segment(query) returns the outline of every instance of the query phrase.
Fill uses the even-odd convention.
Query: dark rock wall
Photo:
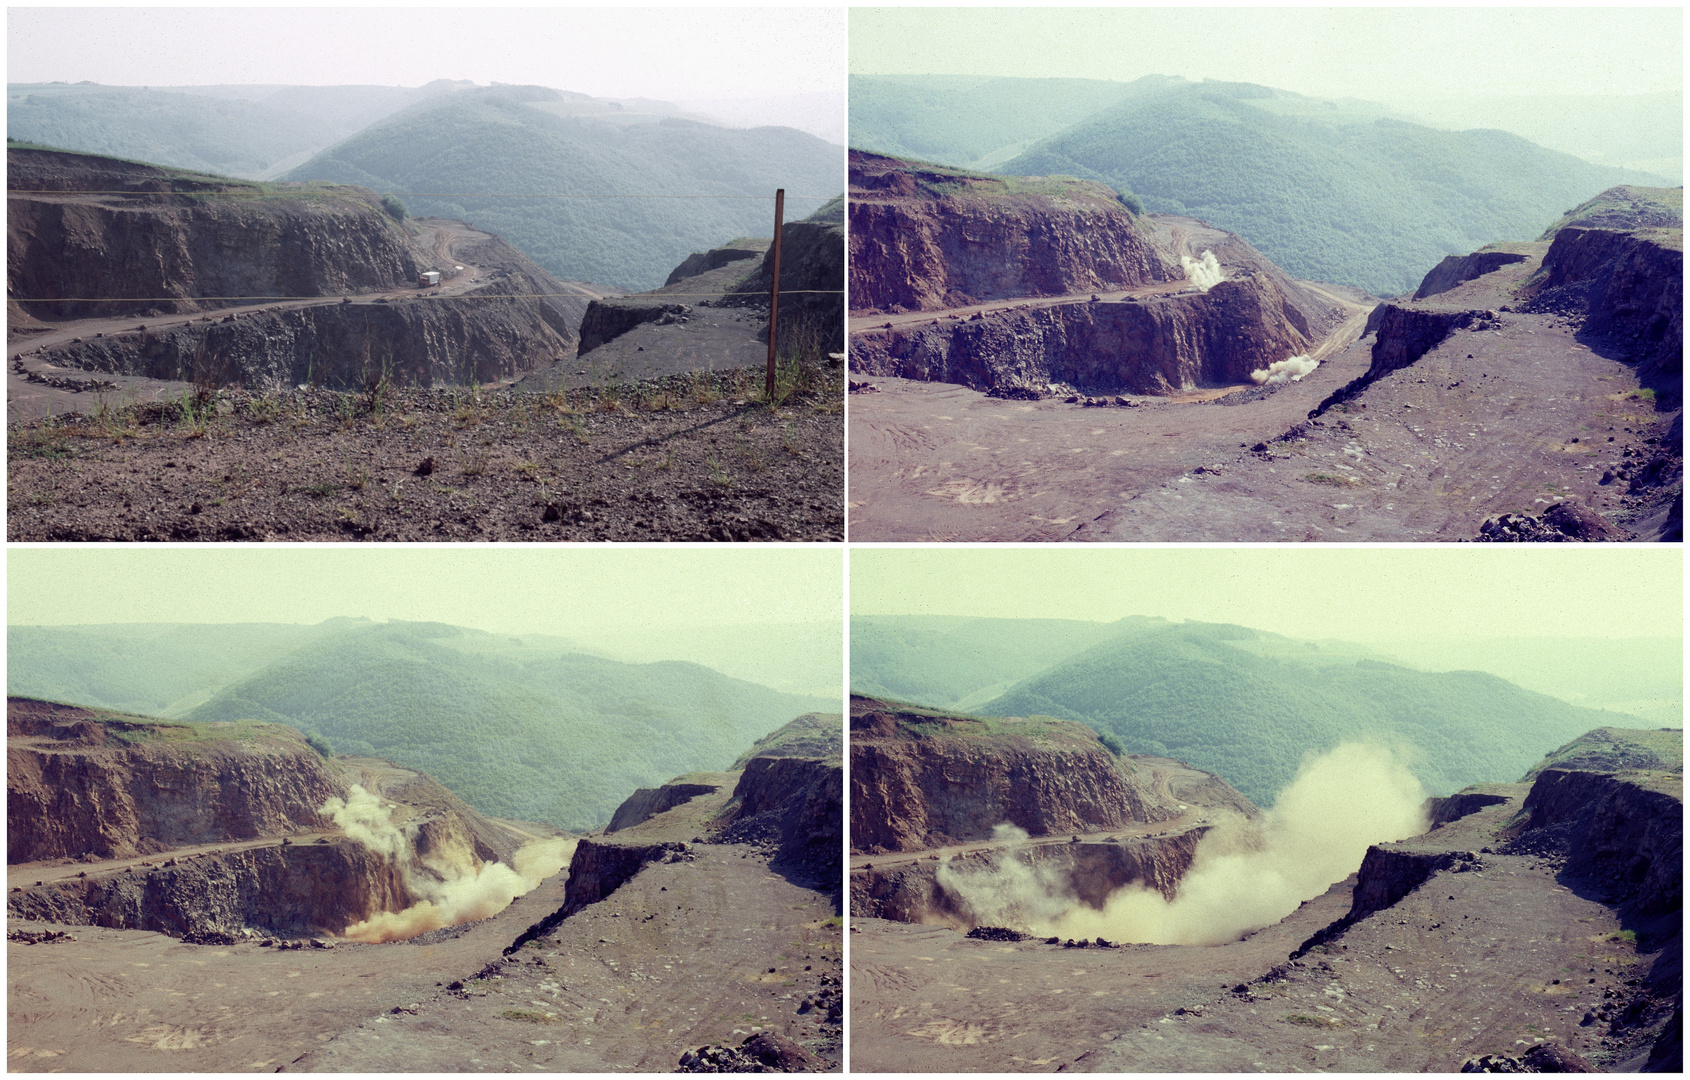
[[[669,783],[656,788],[639,788],[620,805],[603,831],[607,834],[630,828],[699,796],[720,790],[716,785],[695,783]]]
[[[1042,391],[1052,382],[1067,383],[1091,392],[1165,393],[1207,385],[1248,382],[1250,372],[1310,350],[1309,322],[1266,275],[1250,274],[1215,285],[1209,292],[1140,301],[1084,303],[990,313],[980,320],[947,321],[858,334],[853,338],[851,367],[861,373],[963,384],[982,391],[1000,387],[1026,387]]]
[[[380,911],[399,911],[413,902],[397,870],[384,859],[350,840],[333,843],[266,847],[194,859],[168,860],[176,865],[137,868],[134,872],[70,879],[10,894],[8,912],[12,917],[160,932],[176,937],[260,934],[283,935],[335,934]]]
[[[1427,274],[1414,294],[1413,299],[1419,300],[1447,291],[1469,280],[1473,280],[1504,266],[1526,261],[1529,256],[1524,254],[1498,251],[1480,251],[1465,256],[1449,255]]]
[[[823,889],[837,889],[842,866],[843,834],[843,770],[841,760],[797,757],[754,757],[747,763],[720,820],[725,827],[717,839],[722,842],[771,841],[778,844],[775,862],[805,867]]]

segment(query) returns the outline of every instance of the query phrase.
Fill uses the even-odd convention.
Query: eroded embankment
[[[1309,351],[1314,346],[1309,321],[1266,275],[1244,273],[1200,293],[993,311],[965,321],[946,321],[859,333],[852,340],[852,369],[862,373],[959,384],[984,391],[1019,387],[1043,393],[1053,384],[1067,384],[1090,393],[1164,394],[1200,386],[1248,383],[1252,372]]]
[[[502,951],[508,956],[520,949],[529,942],[551,933],[566,919],[588,906],[605,899],[647,865],[656,862],[679,862],[691,858],[687,844],[682,842],[635,844],[582,839],[577,845],[570,863],[565,903],[554,912],[530,926]]]
[[[413,902],[398,866],[358,843],[343,841],[262,847],[190,858],[170,858],[142,866],[22,888],[9,895],[9,916],[68,924],[155,931],[191,941],[225,943],[255,936],[337,935],[346,927],[384,911],[400,911]]]
[[[183,325],[136,330],[59,345],[39,355],[55,364],[93,371],[209,385],[263,389],[304,385],[362,389],[380,384],[429,386],[500,382],[570,355],[576,330],[553,308],[519,297],[470,297],[460,299],[431,297],[381,302],[341,303],[218,317]]]

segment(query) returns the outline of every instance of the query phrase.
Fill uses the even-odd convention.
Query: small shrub
[[[405,203],[392,193],[382,196],[381,205],[384,211],[396,221],[404,221],[408,215],[408,209]]]
[[[326,759],[333,757],[333,749],[330,741],[317,732],[307,732],[306,737],[307,744],[321,756]]]
[[[1119,738],[1112,733],[1099,731],[1098,736],[1099,741],[1113,756],[1120,757],[1125,754],[1125,749]]]

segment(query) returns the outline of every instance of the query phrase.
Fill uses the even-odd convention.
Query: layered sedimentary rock
[[[1106,185],[1084,181],[986,177],[853,150],[850,157],[850,295],[853,312],[928,311],[1011,297],[1059,296],[1108,287],[1129,287],[1183,278],[1183,273],[1156,251],[1133,216]]]
[[[762,842],[777,845],[776,863],[808,869],[818,882],[818,887],[830,890],[838,886],[843,842],[843,769],[840,757],[756,756],[748,761],[736,784],[731,801],[716,821],[722,829],[715,838],[721,842]]]
[[[853,338],[852,368],[861,373],[957,383],[981,390],[1020,387],[1042,392],[1057,382],[1087,391],[1159,394],[1206,385],[1248,382],[1251,372],[1311,350],[1315,340],[1308,319],[1267,274],[1248,274],[1217,284],[1207,292],[1093,303],[1079,303],[991,312],[976,320],[945,321],[860,333]]]
[[[1624,232],[1605,229],[1565,227],[1559,231],[1544,258],[1542,277],[1531,283],[1526,295],[1533,307],[1563,309],[1585,316],[1585,330],[1638,361],[1646,384],[1658,379],[1675,391],[1681,382],[1683,285],[1681,228]]]
[[[223,297],[332,295],[392,288],[415,281],[421,266],[402,226],[381,210],[378,196],[359,188],[337,187],[286,197],[287,189],[225,182],[112,159],[39,150],[8,149],[8,186],[29,193],[8,198],[8,295],[33,315],[56,318],[196,311],[228,306]]]
[[[51,352],[52,362],[86,370],[255,389],[309,385],[358,390],[385,378],[391,385],[463,385],[503,381],[567,356],[574,343],[574,328],[555,314],[526,300],[499,297],[399,300],[389,303],[332,304],[223,317],[214,322],[141,330],[59,346]]]
[[[867,699],[854,699],[851,732],[851,841],[853,850],[871,853],[910,851],[984,839],[999,823],[1009,823],[1035,836],[1114,829],[1132,820],[1153,820],[1152,811],[1125,782],[1111,755],[1084,724],[1051,720],[1045,730],[1053,737],[1035,739],[1021,733],[993,733],[980,721],[903,712]]]
[[[71,924],[154,931],[189,940],[214,941],[265,935],[332,935],[381,911],[400,911],[414,902],[398,866],[352,840],[331,843],[260,847],[192,858],[163,858],[151,865],[62,880],[12,893],[8,901],[9,916]]]
[[[14,698],[8,700],[7,796],[8,818],[8,863],[74,857],[123,858],[184,845],[236,841],[327,827],[319,809],[329,798],[344,793],[344,783],[297,731],[277,725],[256,725],[249,739],[217,739],[216,731],[237,725],[204,725],[208,738],[186,745],[182,725],[154,724],[138,719],[106,719],[84,709]]]

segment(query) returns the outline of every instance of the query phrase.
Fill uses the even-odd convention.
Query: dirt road
[[[465,295],[483,283],[485,268],[463,262],[459,249],[470,250],[494,237],[464,224],[444,219],[412,219],[424,230],[418,243],[432,252],[442,270],[441,285],[423,290],[413,285],[350,297],[336,296],[261,300],[221,307],[208,312],[142,317],[103,317],[49,323],[49,329],[28,332],[9,327],[7,346],[8,423],[70,412],[92,412],[102,401],[111,404],[179,399],[188,387],[188,383],[92,372],[53,364],[46,354],[53,347],[79,338],[114,337],[174,327],[252,317],[261,313],[343,304],[373,304],[407,298],[450,298]],[[593,300],[620,295],[589,284],[561,283],[570,294]],[[86,387],[79,391],[65,385]]]
[[[1007,402],[949,384],[870,378],[882,392],[850,398],[852,540],[1363,541],[1471,539],[1488,515],[1537,511],[1569,497],[1603,513],[1625,508],[1623,485],[1602,483],[1605,471],[1641,456],[1664,423],[1638,389],[1635,371],[1578,340],[1578,327],[1560,316],[1507,311],[1490,330],[1459,330],[1413,365],[1377,381],[1358,398],[1308,422],[1309,410],[1371,366],[1371,343],[1356,340],[1366,321],[1361,306],[1331,291],[1316,289],[1351,312],[1313,353],[1323,364],[1304,379],[1242,404],[1158,404],[1130,410],[1081,408],[1055,401]],[[1499,309],[1537,264],[1530,260],[1503,268],[1437,298],[1454,308]]]

